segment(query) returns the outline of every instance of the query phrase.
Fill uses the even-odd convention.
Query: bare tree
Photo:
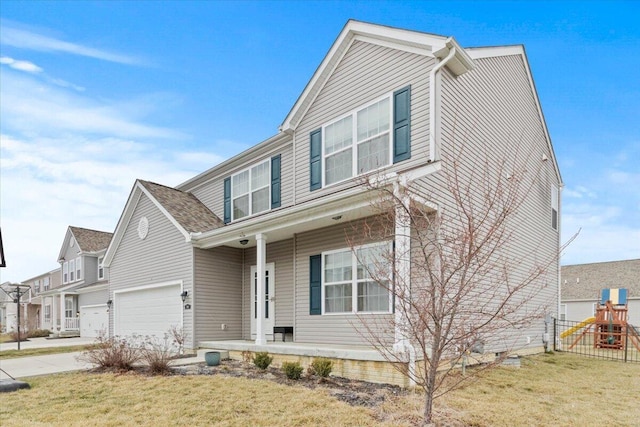
[[[374,206],[378,214],[361,223],[350,242],[370,280],[387,289],[393,299],[394,313],[388,316],[360,316],[358,328],[367,340],[414,384],[425,391],[424,424],[432,423],[433,400],[459,386],[471,376],[497,364],[512,351],[527,344],[532,334],[542,344],[542,333],[537,334],[545,316],[556,311],[559,246],[557,238],[533,234],[525,222],[529,220],[523,213],[535,214],[545,196],[548,201],[549,187],[539,155],[514,153],[510,156],[476,152],[468,156],[461,143],[439,172],[413,181],[400,178],[367,177],[368,188],[379,194]],[[394,239],[395,246],[374,260],[364,258],[356,248],[362,242]],[[477,362],[478,368],[463,376],[458,367]],[[551,218],[551,208],[538,213]]]

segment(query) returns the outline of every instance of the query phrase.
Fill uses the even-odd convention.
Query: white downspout
[[[456,53],[456,47],[451,47],[447,56],[436,65],[432,69],[429,74],[430,93],[429,106],[429,125],[430,129],[429,136],[430,158],[431,161],[435,161],[439,159],[439,152],[436,154],[436,122],[437,124],[436,115],[436,73],[454,57]]]

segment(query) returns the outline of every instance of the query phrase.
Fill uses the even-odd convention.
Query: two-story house
[[[242,153],[173,188],[141,180],[136,181],[105,256],[104,265],[110,267],[109,298],[114,303],[109,318],[111,335],[162,334],[173,326],[184,326],[187,348],[206,346],[234,351],[265,349],[273,353],[306,356],[322,355],[350,361],[381,361],[380,355],[370,349],[357,324],[368,319],[385,320],[397,315],[396,303],[389,290],[366,279],[355,253],[369,253],[406,244],[411,231],[396,218],[396,234],[352,246],[354,226],[375,215],[372,192],[363,183],[363,177],[374,175],[390,186],[411,186],[424,194],[434,215],[444,209],[456,209],[442,175],[460,160],[460,173],[472,178],[475,152],[492,152],[496,157],[526,151],[530,169],[541,171],[535,187],[521,208],[526,218],[513,243],[518,254],[539,252],[540,257],[553,257],[559,249],[559,192],[562,182],[523,46],[463,48],[452,38],[349,20],[286,117],[277,134]],[[557,315],[558,264],[554,263],[546,274],[538,297],[552,315]],[[528,351],[542,350],[543,320],[534,323],[521,346]],[[389,345],[398,344],[398,331],[388,330]],[[464,134],[465,153],[458,152],[459,135]],[[396,259],[411,272],[411,259]],[[534,256],[521,266],[531,267]]]
[[[30,286],[31,290],[30,295],[26,298],[23,297],[25,305],[26,325],[30,330],[35,329],[46,329],[52,331],[54,330],[53,317],[53,306],[50,298],[43,297],[42,294],[57,288],[61,285],[61,277],[60,273],[61,269],[58,268],[28,279],[22,282],[22,283]]]
[[[108,325],[108,269],[103,266],[104,255],[111,239],[112,233],[71,226],[67,230],[58,257],[59,267],[56,284],[49,289],[45,289],[40,293],[41,303],[44,311],[43,326],[55,333],[64,336],[96,337],[101,331],[107,331]]]

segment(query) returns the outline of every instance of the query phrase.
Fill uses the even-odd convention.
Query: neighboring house
[[[560,318],[575,321],[581,321],[594,315],[597,302],[601,300],[601,289],[614,288],[626,288],[628,292],[628,322],[636,326],[640,326],[640,259],[561,266],[561,301]]]
[[[42,294],[59,287],[61,283],[60,268],[48,272],[31,278],[24,281],[22,283],[30,286],[31,290],[30,295],[23,297],[25,302],[26,324],[29,329],[45,329],[53,331],[52,316],[52,312],[53,308],[50,299],[45,300],[42,296]]]
[[[16,313],[15,304],[9,295],[4,292],[0,289],[0,333],[8,332],[14,329],[15,321],[15,311]],[[11,284],[11,282],[5,282],[0,284],[0,288],[7,289]],[[9,327],[9,323],[11,323],[11,327]]]
[[[108,327],[108,302],[109,298],[108,287],[108,271],[103,264],[104,255],[111,239],[112,233],[69,226],[66,233],[57,259],[60,264],[58,285],[40,293],[41,303],[45,310],[50,306],[50,322],[45,323],[51,327],[52,332],[65,336],[78,335],[84,337],[96,337],[100,331],[106,331]]]
[[[518,254],[536,252],[553,259],[559,248],[559,219],[561,179],[523,46],[508,46],[464,49],[452,38],[353,21],[348,22],[287,116],[276,135],[174,188],[139,180],[134,185],[105,256],[105,264],[110,270],[110,330],[113,335],[162,334],[173,326],[184,326],[187,348],[206,346],[234,351],[264,349],[274,353],[329,356],[352,360],[383,360],[373,351],[366,351],[367,343],[355,326],[358,320],[370,316],[380,320],[394,315],[394,301],[383,287],[360,283],[355,260],[346,237],[354,224],[374,214],[371,194],[358,178],[370,173],[385,176],[400,186],[409,183],[434,201],[433,211],[453,206],[442,179],[445,168],[451,170],[454,140],[464,133],[471,157],[480,145],[498,153],[526,150],[532,170],[540,169],[540,178],[521,209],[527,215],[517,235]],[[541,284],[540,304],[548,304],[549,314],[557,315],[559,267],[555,262]],[[528,329],[519,345],[527,351],[542,351],[543,320]],[[392,244],[393,235],[386,240],[369,244],[365,249]],[[293,340],[298,347],[286,347],[279,339]],[[397,331],[388,331],[390,343],[398,340]],[[338,272],[348,280],[331,282]],[[343,349],[360,345],[360,353]],[[469,157],[466,164],[479,160]]]

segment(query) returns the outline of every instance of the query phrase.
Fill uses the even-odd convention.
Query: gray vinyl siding
[[[456,157],[459,161],[458,173],[462,182],[467,182],[482,169],[486,152],[490,161],[500,162],[505,159],[510,167],[523,165],[528,173],[538,176],[514,220],[518,222],[513,237],[503,252],[511,260],[520,259],[519,269],[512,272],[515,277],[522,277],[539,262],[552,261],[546,271],[536,282],[539,292],[529,303],[530,308],[542,306],[552,315],[557,315],[558,268],[557,255],[560,234],[551,228],[551,183],[558,185],[558,178],[553,167],[552,157],[547,144],[531,87],[528,82],[524,64],[521,55],[476,60],[477,67],[472,71],[459,77],[454,77],[445,69],[442,80],[442,117],[441,121],[442,151],[442,171],[419,181],[417,185],[425,195],[436,194],[439,209],[445,216],[456,210],[456,206],[446,187],[446,174],[453,171],[452,160]],[[544,328],[543,319],[536,319],[529,329],[521,331],[505,331],[518,346],[526,346],[526,336],[531,338],[531,347],[540,346]],[[479,192],[475,200],[479,208],[483,201]],[[548,161],[543,161],[543,155],[547,157]]]
[[[81,307],[91,305],[106,304],[109,298],[109,292],[107,288],[102,290],[86,293],[78,294],[78,307]]]
[[[390,170],[406,169],[426,162],[429,158],[429,125],[428,121],[429,107],[429,72],[434,64],[434,59],[360,41],[355,41],[340,62],[334,72],[312,104],[297,128],[295,134],[296,166],[296,203],[332,193],[357,184],[357,180],[350,180],[318,190],[310,192],[309,159],[309,136],[311,132],[347,113],[376,99],[411,84],[411,159],[392,166]]]
[[[220,247],[208,250],[194,249],[194,281],[193,306],[195,321],[195,342],[209,340],[242,339],[242,250],[228,247]],[[222,324],[226,325],[226,329],[222,329]]]
[[[266,244],[266,263],[274,263],[275,275],[275,313],[274,326],[294,326],[294,310],[293,239]],[[244,291],[242,308],[243,312],[243,338],[247,339],[251,339],[251,303],[250,299],[251,293],[251,266],[256,265],[256,247],[245,249],[244,280]]]
[[[297,342],[343,344],[358,344],[367,345],[366,333],[360,322],[366,321],[368,326],[378,331],[378,337],[383,337],[382,325],[391,326],[391,314],[365,315],[343,314],[309,315],[309,286],[310,274],[309,270],[310,256],[317,255],[324,251],[350,248],[347,238],[360,244],[372,242],[363,238],[358,225],[366,221],[370,224],[377,224],[373,218],[367,218],[353,223],[341,224],[296,235],[296,323],[295,338]],[[389,338],[393,337],[393,332],[389,332]]]
[[[225,170],[219,175],[203,184],[191,190],[187,186],[183,191],[191,191],[194,195],[220,218],[224,218],[223,201],[223,185],[224,179],[247,168],[271,158],[279,154],[281,155],[281,208],[292,205],[293,203],[293,154],[290,143],[287,146],[266,156],[264,155],[257,157],[248,157],[240,164],[233,168]]]
[[[112,261],[110,268],[110,298],[113,299],[113,291],[175,281],[182,281],[184,289],[192,295],[193,251],[191,244],[186,242],[184,237],[173,224],[157,208],[146,195],[142,194],[136,206]],[[183,325],[186,335],[185,348],[193,348],[192,317],[193,310],[184,310]],[[139,239],[137,228],[140,220],[143,216],[147,217],[149,224],[148,234],[144,240]],[[113,316],[110,314],[110,330],[113,331]],[[176,294],[176,299],[181,297]]]

